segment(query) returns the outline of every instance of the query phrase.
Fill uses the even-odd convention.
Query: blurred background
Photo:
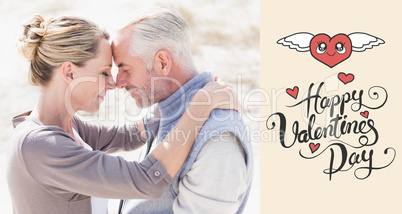
[[[86,1],[72,0],[68,1],[34,0],[0,0],[0,21],[1,25],[0,42],[0,64],[1,68],[0,89],[0,196],[1,205],[0,213],[12,213],[11,205],[5,177],[5,161],[8,135],[12,130],[11,117],[32,109],[39,95],[39,88],[28,84],[28,62],[18,53],[15,43],[22,30],[22,23],[34,14],[40,14],[46,18],[61,16],[80,16],[91,20],[107,30],[113,39],[116,31],[135,10],[145,7],[158,6],[175,9],[180,12],[189,24],[192,36],[192,50],[194,61],[199,72],[209,71],[218,76],[224,81],[233,85],[243,105],[242,115],[251,134],[255,157],[255,172],[252,190],[245,213],[260,213],[260,163],[259,136],[259,120],[259,107],[255,103],[259,101],[259,94],[252,92],[259,89],[260,53],[259,43],[260,28],[260,0],[195,0],[191,1],[179,0],[148,1],[130,0],[117,0],[113,1],[101,0],[90,0]],[[123,90],[118,89],[109,92],[98,113],[91,115],[79,112],[87,120],[98,120],[108,123],[119,124],[139,120],[144,111],[137,108],[132,98]],[[116,213],[118,208],[118,200],[109,200],[109,213]],[[116,154],[131,160],[137,160],[138,152]],[[117,70],[115,66],[111,72],[116,76]]]

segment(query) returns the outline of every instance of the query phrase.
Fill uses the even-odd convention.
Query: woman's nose
[[[112,90],[116,88],[116,83],[114,82],[113,77],[109,76],[111,77],[107,78],[107,82],[106,87],[107,90]]]

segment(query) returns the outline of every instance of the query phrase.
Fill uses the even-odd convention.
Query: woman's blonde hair
[[[30,79],[33,84],[45,86],[52,78],[53,71],[65,61],[69,61],[78,66],[82,66],[88,60],[96,56],[98,47],[98,43],[101,38],[109,39],[109,34],[105,31],[100,29],[96,24],[84,19],[76,17],[61,17],[54,19],[45,20],[41,15],[34,15],[23,25],[24,30],[17,43],[18,50],[30,61]]]

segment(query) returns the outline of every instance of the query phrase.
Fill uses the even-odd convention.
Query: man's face
[[[151,105],[160,101],[159,97],[158,88],[157,84],[152,84],[152,78],[157,76],[156,72],[152,67],[151,71],[148,70],[144,62],[141,58],[132,56],[129,51],[132,37],[132,33],[122,31],[124,32],[119,33],[112,43],[113,58],[115,63],[118,67],[118,72],[116,82],[117,88],[125,88],[131,95],[136,101],[137,106],[141,108],[145,108],[151,106]]]

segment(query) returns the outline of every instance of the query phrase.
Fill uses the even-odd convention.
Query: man
[[[154,8],[136,13],[137,17],[121,29],[112,43],[113,56],[115,63],[119,68],[116,83],[118,88],[125,88],[136,101],[137,105],[142,108],[148,107],[156,103],[160,114],[160,122],[151,124],[145,121],[145,128],[147,132],[147,153],[160,142],[178,121],[195,92],[214,79],[210,73],[197,73],[191,55],[188,25],[182,16],[166,9]],[[209,118],[202,128],[189,156],[169,188],[159,200],[126,200],[121,203],[121,213],[125,214],[130,213],[241,213],[245,206],[250,189],[253,172],[253,160],[251,146],[244,123],[238,113],[232,110],[214,110]],[[150,134],[157,129],[156,136]]]

